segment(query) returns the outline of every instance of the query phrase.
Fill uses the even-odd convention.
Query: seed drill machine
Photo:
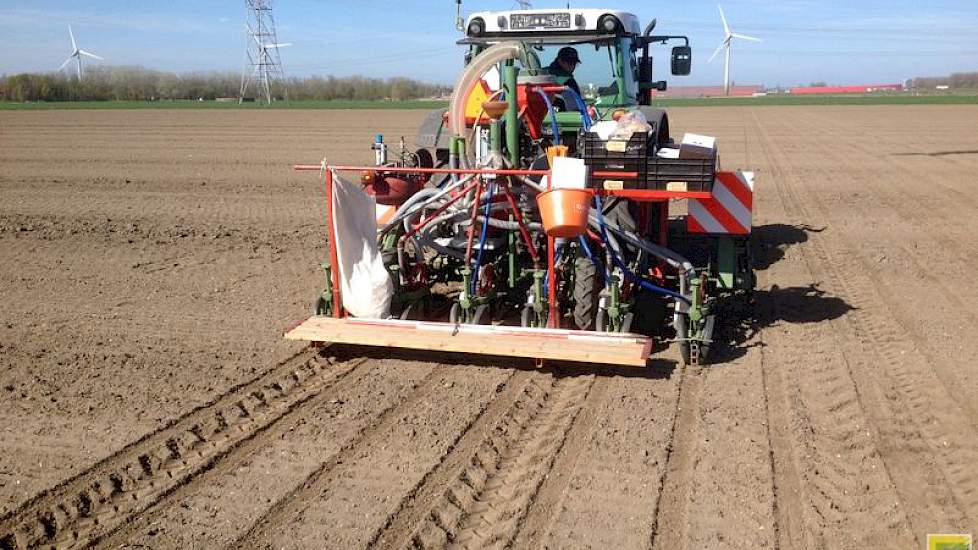
[[[655,19],[643,28],[635,14],[594,8],[481,12],[457,18],[466,65],[456,84],[449,109],[431,112],[420,129],[416,147],[390,147],[379,135],[374,142],[375,166],[297,165],[296,169],[322,172],[327,196],[329,257],[324,263],[327,288],[316,296],[314,315],[285,334],[292,339],[624,365],[643,366],[657,344],[676,344],[687,364],[706,361],[712,342],[719,304],[733,296],[750,293],[754,285],[750,244],[753,174],[720,171],[716,145],[672,137],[667,112],[652,105],[655,92],[666,90],[666,82],[653,80],[653,47],[673,43],[668,60],[673,75],[688,75],[692,53],[687,37],[655,34]],[[343,249],[350,232],[338,222],[350,207],[336,195],[369,194],[374,234],[364,243]],[[365,273],[349,266],[371,259],[384,270],[381,283],[364,292]],[[364,297],[381,306],[364,315]]]

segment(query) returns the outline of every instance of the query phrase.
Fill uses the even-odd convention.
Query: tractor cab
[[[467,47],[466,66],[480,54],[494,45],[517,42],[522,45],[523,56],[511,62],[518,72],[520,110],[528,120],[530,137],[535,140],[559,132],[570,141],[583,127],[582,112],[586,110],[591,121],[608,120],[620,108],[638,107],[657,128],[659,141],[666,142],[670,139],[668,118],[664,110],[650,107],[653,90],[665,91],[666,80],[653,80],[653,60],[649,46],[676,41],[683,41],[671,50],[670,68],[673,75],[684,76],[690,73],[691,51],[688,37],[652,34],[657,22],[653,20],[642,29],[638,17],[625,11],[595,9],[557,9],[545,10],[485,11],[472,13],[467,19],[458,18],[457,27],[466,34],[457,44]],[[438,164],[447,164],[449,153],[449,128],[443,109],[430,114],[419,130],[417,146],[428,151]],[[548,108],[533,90],[546,85],[565,85],[569,79],[565,71],[553,71],[560,50],[572,47],[579,61],[571,74],[579,90],[581,102],[577,104],[573,94],[565,91],[553,98],[553,109]],[[479,117],[482,104],[502,89],[502,64],[489,70],[469,98],[466,115],[469,126]]]
[[[523,43],[527,54],[520,62],[520,74],[530,77],[552,74],[560,49],[573,48],[580,59],[572,75],[588,105],[595,105],[600,113],[602,107],[618,107],[650,104],[652,90],[665,90],[666,81],[652,81],[652,58],[649,53],[649,45],[681,39],[685,45],[673,47],[671,65],[673,75],[688,75],[690,71],[691,53],[687,37],[653,35],[655,19],[642,29],[638,18],[633,14],[622,11],[593,9],[568,9],[564,10],[526,10],[479,12],[471,14],[464,25],[465,37],[457,44],[468,46],[467,61],[495,43],[514,41]],[[556,74],[558,82],[566,75]],[[574,109],[565,106],[564,111]]]

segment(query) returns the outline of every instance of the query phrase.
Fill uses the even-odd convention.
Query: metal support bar
[[[503,67],[503,85],[505,90],[508,106],[505,114],[506,128],[506,143],[510,161],[512,166],[519,166],[519,121],[518,102],[517,79],[518,69],[515,65],[513,60],[507,60]]]
[[[328,230],[328,236],[331,267],[330,273],[332,289],[333,308],[334,316],[341,319],[345,314],[342,309],[342,301],[340,292],[339,273],[339,265],[336,244],[334,212],[334,202],[333,175],[332,171],[327,169],[324,174],[327,202]]]

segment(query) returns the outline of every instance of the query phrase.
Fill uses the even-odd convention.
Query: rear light
[[[617,17],[610,15],[605,15],[600,19],[598,26],[598,30],[604,31],[608,33],[615,33],[619,30],[621,26],[620,22]]]
[[[471,37],[477,37],[482,35],[485,31],[485,21],[481,18],[474,18],[469,24],[467,30],[467,35]]]

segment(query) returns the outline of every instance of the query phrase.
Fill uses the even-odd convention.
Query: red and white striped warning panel
[[[751,233],[754,178],[754,172],[717,172],[711,198],[707,199],[689,199],[688,204],[687,229],[691,233],[726,234],[747,235]]]

